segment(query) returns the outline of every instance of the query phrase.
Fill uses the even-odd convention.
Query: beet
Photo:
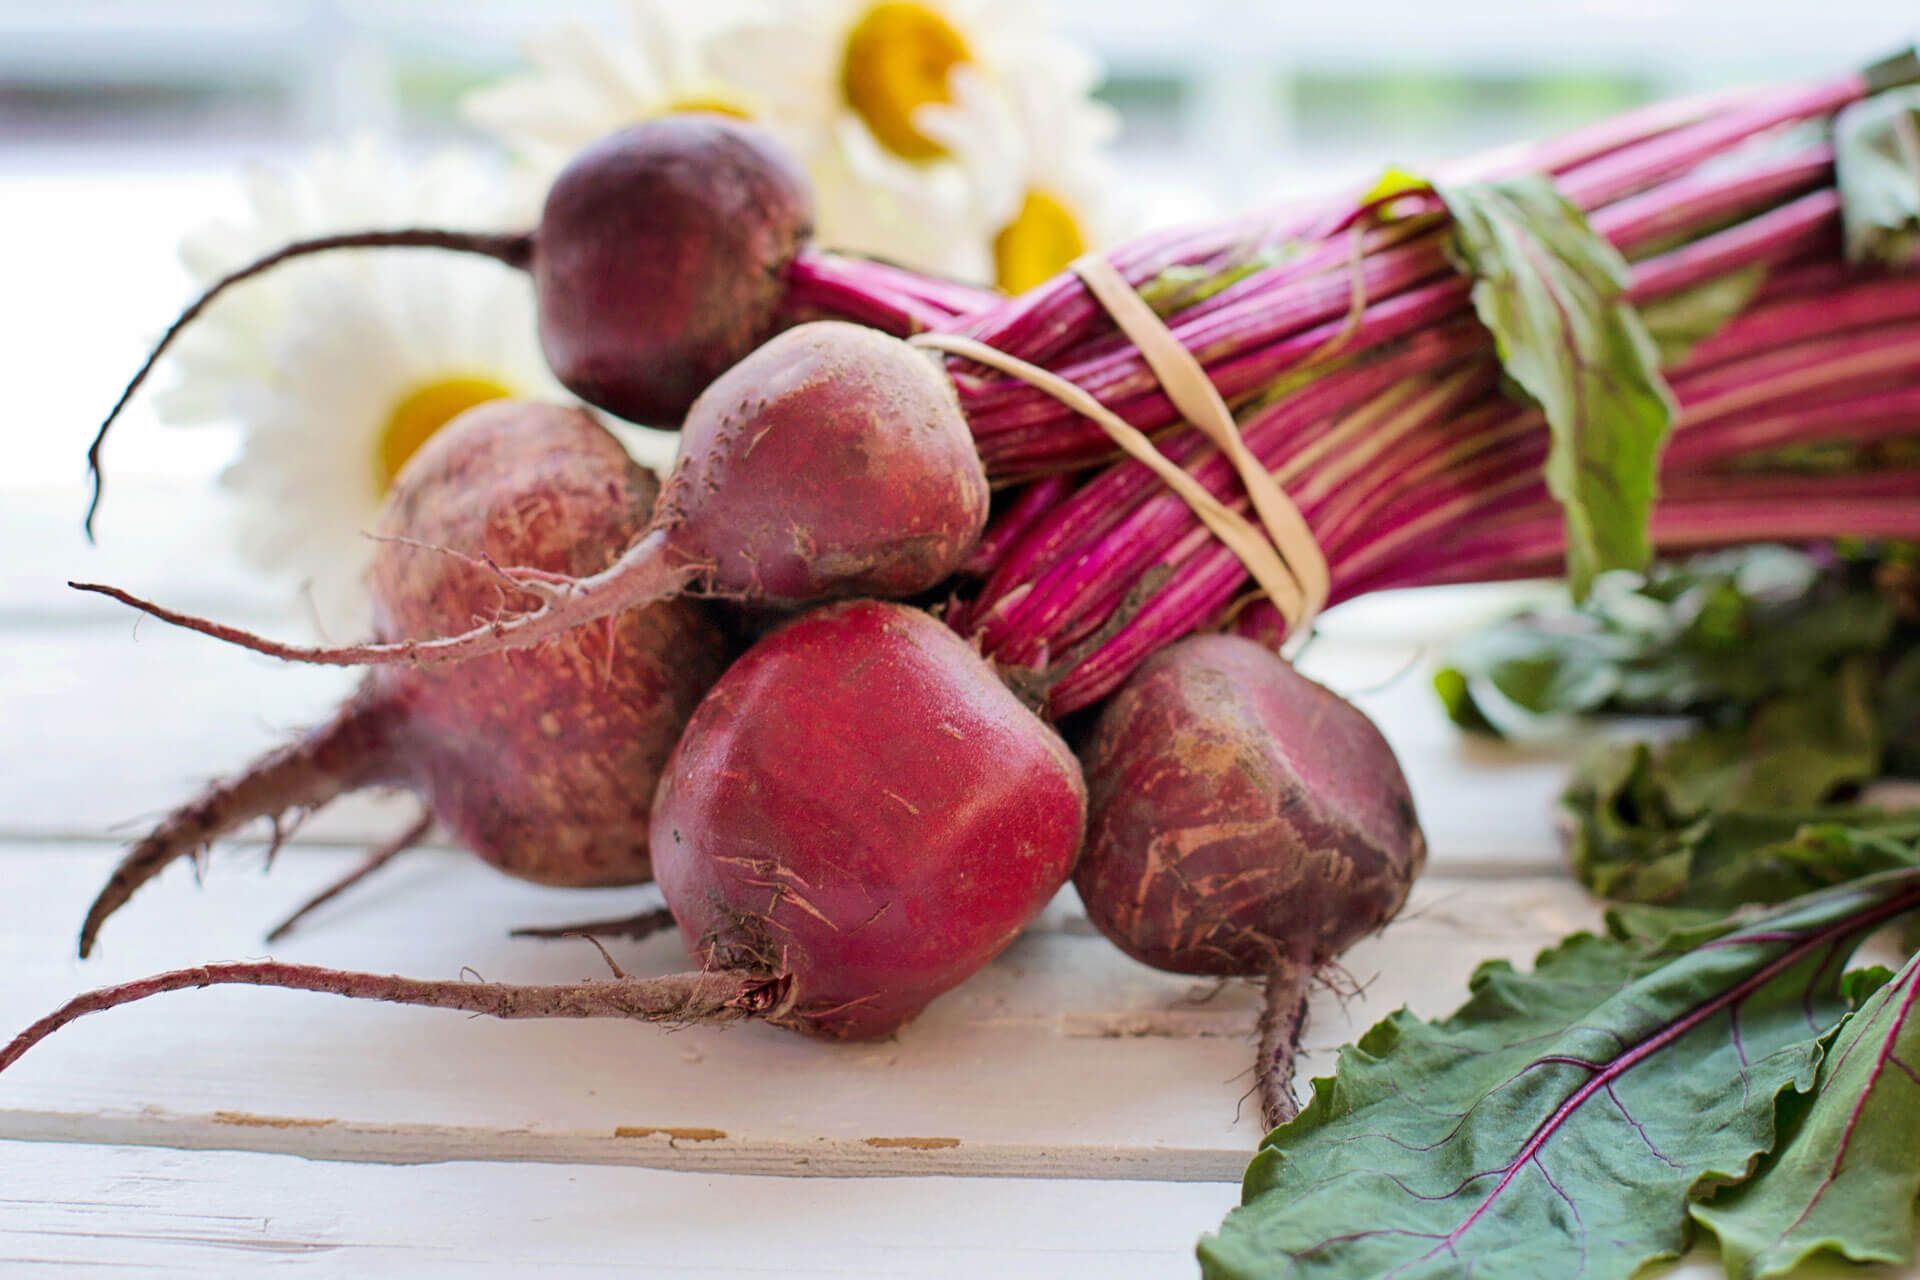
[[[530,232],[491,234],[429,229],[373,230],[320,237],[288,245],[214,282],[170,327],[111,409],[88,452],[97,487],[87,518],[89,530],[98,505],[102,448],[107,431],[174,338],[226,289],[294,258],[340,249],[427,248],[483,255],[531,272],[536,288],[541,344],[556,378],[580,398],[629,421],[673,427],[708,383],[759,345],[779,324],[788,268],[812,232],[812,190],[796,162],[763,129],[721,116],[695,113],[654,118],[613,134],[586,148],[563,169],[549,190],[539,225]]]
[[[570,162],[549,188],[539,227],[532,235],[528,258],[537,288],[541,342],[552,371],[564,387],[588,402],[632,421],[673,426],[712,380],[744,357],[772,333],[785,291],[785,271],[812,231],[811,189],[796,162],[756,126],[714,115],[677,114],[635,125],[590,145]]]
[[[78,1017],[164,992],[218,984],[274,986],[513,1018],[607,1017],[679,1024],[757,1018],[809,1034],[851,1039],[887,1035],[1003,950],[1065,882],[1083,837],[1087,791],[1067,747],[1011,694],[972,648],[931,616],[899,605],[855,600],[806,614],[757,643],[706,695],[662,776],[653,816],[656,870],[687,947],[706,966],[698,973],[539,986],[457,980],[426,981],[264,961],[211,965],[175,971],[78,996],[0,1048],[0,1071],[49,1034]]]
[[[1088,844],[1073,879],[1094,925],[1129,954],[1154,967],[1181,973],[1267,978],[1267,1007],[1262,1022],[1261,1093],[1269,1129],[1292,1115],[1291,1071],[1311,976],[1396,915],[1425,859],[1425,843],[1404,776],[1388,744],[1362,712],[1257,643],[1234,636],[1203,636],[1178,642],[1152,657],[1104,707],[1082,752],[1090,796]]]
[[[613,564],[596,573],[521,580],[520,588],[544,602],[539,608],[475,626],[466,615],[419,641],[324,647],[289,646],[161,608],[113,588],[79,583],[163,619],[279,658],[339,665],[449,662],[524,646],[619,612],[686,591],[784,608],[853,595],[910,596],[938,586],[963,563],[985,526],[989,489],[950,381],[929,357],[887,334],[844,322],[824,321],[798,326],[772,339],[716,381],[693,405],[682,432],[680,454],[645,533]]]
[[[541,883],[576,886],[632,884],[651,878],[648,831],[654,783],[681,729],[728,656],[726,639],[695,601],[672,601],[624,613],[603,627],[580,629],[536,650],[501,654],[447,669],[389,667],[374,671],[331,719],[180,807],[130,850],[86,918],[80,952],[88,954],[102,921],[162,867],[251,821],[316,809],[347,792],[376,785],[410,789],[458,842],[508,874]],[[471,409],[434,435],[400,473],[386,508],[370,576],[377,634],[389,639],[432,634],[521,603],[497,565],[521,574],[580,575],[605,567],[642,527],[655,500],[657,484],[590,415],[575,409],[532,403],[494,402]]]
[[[772,634],[735,663],[702,702],[662,776],[653,822],[656,875],[668,903],[702,965],[712,968],[774,968],[792,978],[791,1024],[810,1033],[856,1039],[890,1033],[1005,947],[1063,884],[1079,848],[1085,812],[1085,787],[1066,745],[1018,701],[962,639],[923,611],[859,600],[814,611]]]

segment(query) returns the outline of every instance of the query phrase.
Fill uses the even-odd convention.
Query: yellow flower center
[[[659,114],[666,115],[701,113],[720,115],[740,120],[752,120],[752,114],[740,103],[717,95],[696,94],[668,102]]]
[[[1015,217],[994,236],[993,247],[997,286],[1010,293],[1020,293],[1053,277],[1088,249],[1087,237],[1072,209],[1060,199],[1043,190],[1030,189]]]
[[[939,13],[926,5],[896,0],[874,4],[849,31],[843,54],[840,85],[846,102],[885,148],[906,159],[920,161],[937,159],[947,154],[944,147],[914,126],[913,117],[920,107],[951,102],[950,74],[955,67],[968,63],[972,57],[963,36]]]
[[[479,404],[513,395],[508,387],[487,377],[448,377],[416,387],[398,402],[384,425],[378,441],[378,478],[382,494],[390,490],[403,465],[432,435],[453,418]]]

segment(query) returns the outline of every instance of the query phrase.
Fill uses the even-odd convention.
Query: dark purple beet
[[[1154,656],[1107,702],[1082,752],[1090,795],[1089,842],[1073,879],[1094,924],[1120,947],[1147,964],[1179,973],[1268,978],[1268,1011],[1263,1023],[1262,1090],[1270,1125],[1290,1115],[1291,1066],[1310,976],[1396,914],[1425,858],[1425,844],[1407,785],[1390,747],[1362,712],[1255,642],[1226,635],[1184,639]]]
[[[771,335],[785,290],[785,271],[812,230],[812,198],[805,177],[790,157],[763,130],[715,115],[673,115],[622,130],[586,148],[560,173],[549,190],[529,262],[538,288],[541,343],[559,382],[588,402],[635,422],[675,426],[702,390]]]
[[[812,192],[798,164],[763,129],[725,117],[697,113],[664,116],[623,129],[586,148],[554,179],[538,227],[524,233],[490,234],[419,228],[363,231],[325,236],[290,244],[216,281],[174,321],[110,410],[88,452],[97,487],[87,517],[89,531],[100,497],[102,447],[109,428],[176,335],[226,289],[291,259],[339,249],[427,248],[483,255],[532,272],[536,286],[540,336],[550,367],[563,385],[589,403],[632,421],[673,428],[708,382],[748,354],[779,326],[787,269],[812,232]]]

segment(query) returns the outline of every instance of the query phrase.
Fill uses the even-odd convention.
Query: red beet
[[[332,719],[210,789],[168,817],[131,849],[88,915],[80,941],[86,955],[104,919],[167,864],[256,819],[315,809],[346,792],[375,785],[410,789],[459,842],[505,872],[537,882],[564,885],[623,885],[650,879],[648,829],[654,784],[680,730],[728,657],[725,639],[696,602],[674,601],[624,613],[605,627],[581,629],[535,651],[501,654],[451,668],[386,668],[373,672]],[[387,507],[370,578],[377,634],[390,639],[433,634],[521,602],[484,556],[519,573],[580,575],[605,567],[644,525],[658,487],[608,432],[583,411],[550,405],[496,402],[474,408],[437,433],[402,470]]]
[[[408,247],[475,253],[530,271],[536,284],[541,343],[556,378],[582,399],[627,419],[659,426],[675,426],[704,386],[773,333],[786,292],[786,271],[812,231],[812,193],[798,165],[768,134],[751,125],[711,114],[676,114],[633,125],[586,148],[555,178],[537,228],[523,233],[485,234],[414,228],[331,235],[289,245],[219,280],[180,314],[104,420],[88,456],[99,490],[101,446],[112,423],[174,337],[224,290],[294,258],[338,249]]]
[[[735,663],[701,704],[663,774],[653,822],[656,875],[670,908],[705,967],[775,969],[793,980],[791,1024],[812,1033],[856,1039],[889,1033],[1000,952],[1063,884],[1079,848],[1086,802],[1079,770],[1064,744],[1010,693],[965,641],[923,611],[860,600],[817,610],[776,631]]]
[[[1178,973],[1267,978],[1268,1004],[1262,1027],[1261,1088],[1269,1128],[1292,1115],[1292,1061],[1305,1015],[1306,986],[1313,973],[1396,915],[1425,859],[1425,844],[1405,780],[1388,744],[1362,712],[1255,642],[1228,635],[1184,639],[1151,658],[1106,705],[1082,753],[1090,795],[1088,845],[1073,878],[1094,924],[1139,961]]]
[[[850,595],[908,596],[933,588],[958,569],[983,530],[989,502],[988,484],[950,382],[935,362],[898,339],[850,323],[826,321],[798,326],[772,339],[714,383],[689,410],[677,463],[646,533],[601,573],[523,580],[520,587],[545,602],[542,607],[477,626],[462,616],[432,639],[321,648],[290,646],[160,608],[112,588],[83,585],[171,622],[282,658],[339,665],[457,661],[522,646],[683,591],[785,607]]]
[[[610,1017],[681,1024],[755,1017],[810,1034],[861,1039],[888,1034],[1000,952],[1065,882],[1083,835],[1087,792],[1065,745],[1005,688],[982,659],[939,621],[904,606],[857,600],[807,614],[759,642],[708,692],[662,777],[653,817],[657,874],[688,947],[707,967],[698,973],[535,987],[454,980],[424,981],[270,962],[223,964],[176,971],[77,997],[0,1048],[0,1071],[49,1034],[80,1016],[168,991],[219,984],[276,986],[513,1018]]]
[[[541,343],[559,382],[588,402],[635,421],[673,426],[714,378],[743,358],[772,333],[785,291],[785,271],[812,231],[811,189],[792,158],[759,128],[719,116],[680,114],[649,121],[603,138],[577,155],[553,182],[527,255],[538,291]]]

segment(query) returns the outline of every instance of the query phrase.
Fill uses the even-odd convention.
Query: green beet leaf
[[[1658,458],[1677,409],[1659,373],[1659,353],[1641,320],[1622,297],[1628,272],[1625,262],[1545,176],[1531,175],[1492,182],[1436,186],[1454,222],[1453,252],[1474,281],[1472,296],[1477,315],[1494,336],[1504,371],[1545,412],[1552,438],[1545,470],[1547,486],[1563,509],[1567,531],[1567,575],[1576,596],[1584,596],[1595,575],[1608,569],[1642,569],[1651,555],[1647,524],[1655,496]]]
[[[1816,1253],[1831,1252],[1856,1262],[1904,1263],[1913,1257],[1913,1206],[1920,1189],[1920,987],[1920,956],[1915,957],[1844,1022],[1824,1056],[1812,1105],[1801,1107],[1783,1146],[1751,1180],[1693,1208],[1693,1217],[1717,1235],[1728,1274],[1746,1280],[1783,1274]]]
[[[1584,769],[1561,803],[1572,870],[1592,892],[1615,901],[1725,911],[1748,903],[1773,904],[1810,891],[1899,867],[1920,865],[1920,816],[1885,812],[1857,804],[1798,807],[1677,809],[1656,754],[1643,744],[1600,755]]]
[[[1848,261],[1902,269],[1920,265],[1920,86],[1906,86],[1872,95],[1838,113],[1834,127],[1835,166]]]
[[[1597,580],[1590,597],[1579,606],[1537,609],[1473,634],[1456,645],[1437,683],[1452,717],[1464,726],[1521,738],[1564,732],[1568,718],[1599,713],[1739,713],[1776,694],[1808,689],[1853,655],[1897,657],[1894,604],[1872,587],[1870,566],[1848,563],[1824,566],[1802,551],[1758,545],[1655,567],[1648,575],[1608,574]]]
[[[1874,701],[1879,687],[1869,659],[1853,658],[1799,689],[1760,701],[1741,722],[1704,728],[1669,744],[1660,754],[1667,790],[1679,808],[1696,811],[1757,807],[1805,806],[1820,803],[1842,788],[1871,781],[1881,770],[1881,732]]]
[[[1467,1004],[1438,1023],[1396,1012],[1348,1048],[1301,1115],[1269,1136],[1246,1175],[1242,1203],[1199,1248],[1204,1274],[1215,1279],[1418,1277],[1623,1279],[1650,1260],[1680,1253],[1689,1241],[1689,1197],[1711,1183],[1736,1180],[1775,1145],[1778,1098],[1814,1086],[1824,1038],[1847,1011],[1841,969],[1855,944],[1879,925],[1920,906],[1920,871],[1907,870],[1826,891],[1727,929],[1672,929],[1659,941],[1578,935],[1542,955],[1531,974],[1494,962],[1476,972]]]
[[[1894,866],[1920,864],[1920,815],[1884,812],[1868,806],[1834,802],[1834,793],[1878,776],[1882,767],[1881,734],[1873,703],[1876,688],[1861,659],[1849,659],[1833,675],[1761,703],[1744,723],[1701,728],[1659,749],[1642,743],[1604,749],[1588,756],[1561,799],[1561,812],[1572,870],[1580,881],[1601,897],[1634,902],[1726,909],[1745,903],[1769,903]]]

